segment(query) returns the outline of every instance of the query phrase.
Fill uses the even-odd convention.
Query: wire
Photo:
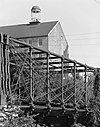
[[[89,40],[100,39],[100,38],[82,38],[78,39],[67,39],[70,40]]]
[[[81,44],[70,44],[68,45],[75,46],[99,46],[100,44],[89,44],[85,43],[83,44],[79,43]]]
[[[65,36],[78,36],[83,35],[96,34],[100,34],[100,32],[92,32],[90,33],[86,33],[74,34],[69,34]]]

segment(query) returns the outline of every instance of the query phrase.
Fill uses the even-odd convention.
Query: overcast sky
[[[31,18],[30,14],[30,10],[32,6],[36,5],[40,6],[41,10],[42,10],[41,17],[41,22],[48,21],[52,21],[59,20],[61,24],[66,37],[69,45],[69,55],[71,59],[74,59],[80,62],[85,63],[92,66],[96,67],[100,67],[100,0],[0,0],[0,26],[16,24],[27,23],[29,22]]]

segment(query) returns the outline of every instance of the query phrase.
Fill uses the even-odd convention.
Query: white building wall
[[[40,48],[44,50],[48,50],[48,38],[46,37],[35,37],[37,38],[32,37],[34,38],[29,38],[19,39],[20,41],[25,42],[28,44],[32,45],[33,46]],[[39,42],[42,41],[42,43]],[[40,46],[40,44],[41,44],[41,45]]]
[[[51,31],[48,36],[48,47],[49,51],[50,51],[59,55],[63,55],[67,57],[68,57],[68,44],[62,29],[60,24],[59,21]]]

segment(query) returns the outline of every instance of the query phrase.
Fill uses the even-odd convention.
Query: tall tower
[[[33,23],[37,22],[35,23],[40,22],[40,18],[41,10],[39,6],[33,6],[31,9],[31,22],[35,22]]]

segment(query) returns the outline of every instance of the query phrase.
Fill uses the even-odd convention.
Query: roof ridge
[[[31,24],[26,23],[28,24],[24,23],[26,24],[22,23],[24,24],[16,24],[4,26],[6,25],[3,26],[0,26],[0,28],[3,27],[9,27],[18,26],[29,25]],[[40,24],[48,23],[57,22],[59,21],[47,21],[45,22],[40,22]]]

